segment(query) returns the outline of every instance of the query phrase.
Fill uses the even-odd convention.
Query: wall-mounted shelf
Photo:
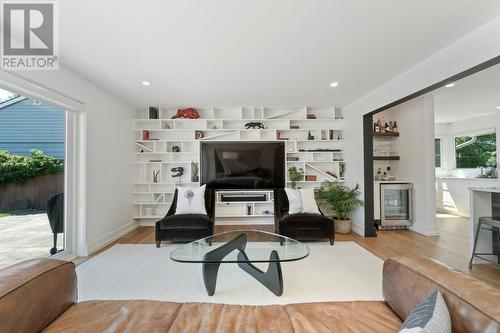
[[[200,115],[200,119],[171,119],[178,109],[160,109],[159,119],[148,119],[148,110],[138,111],[132,125],[135,154],[133,183],[134,189],[134,218],[149,223],[164,216],[170,205],[176,186],[195,185],[200,183],[191,182],[191,162],[199,163],[201,141],[281,141],[285,143],[285,168],[294,165],[304,169],[304,174],[316,176],[317,180],[298,182],[298,186],[304,188],[316,188],[326,181],[336,181],[329,173],[336,175],[343,181],[344,159],[343,153],[344,145],[344,123],[341,110],[334,107],[326,108],[301,107],[295,108],[258,107],[224,107],[196,108]],[[252,225],[258,220],[272,222],[272,215],[262,214],[263,209],[272,212],[272,203],[256,203],[252,207]],[[230,222],[238,218],[243,224],[248,212],[237,205],[232,205],[236,211],[221,212],[219,218]],[[176,166],[184,167],[183,179],[173,178],[171,169]],[[246,129],[245,124],[249,122],[262,122],[266,129]],[[158,172],[158,182],[153,182],[153,172]],[[285,171],[287,184],[290,186],[287,169]],[[202,132],[204,137],[197,139],[197,132]],[[299,161],[288,161],[289,157],[299,158]],[[308,119],[313,114],[316,119]]]
[[[374,155],[373,160],[377,160],[381,161],[386,160],[400,160],[400,156],[375,156]]]
[[[400,133],[398,132],[393,133],[389,132],[386,132],[382,133],[373,133],[373,137],[399,137]]]

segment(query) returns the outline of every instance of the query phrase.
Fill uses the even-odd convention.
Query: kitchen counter
[[[470,191],[489,192],[490,193],[500,193],[500,187],[495,187],[491,186],[493,187],[470,187],[469,190]]]
[[[470,253],[472,253],[472,249],[479,217],[486,216],[491,216],[498,215],[498,208],[500,204],[500,186],[496,187],[469,187],[470,203],[470,227],[469,231],[470,247]],[[483,229],[478,236],[476,252],[486,252],[491,253],[493,241],[492,233]],[[474,263],[484,263],[487,262],[479,258],[475,258]],[[497,256],[484,256],[491,260],[497,260]]]
[[[469,177],[465,177],[449,176],[436,176],[436,179],[443,179],[462,180],[469,180],[469,181],[473,180],[486,181],[499,181],[499,178],[480,178],[472,177],[474,178]]]

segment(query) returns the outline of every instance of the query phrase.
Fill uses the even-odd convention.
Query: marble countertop
[[[489,181],[499,181],[500,179],[498,178],[479,178],[473,177],[475,178],[466,177],[448,176],[436,176],[436,179],[444,179],[469,180]]]
[[[500,193],[500,187],[469,187],[471,188],[467,188],[471,191],[482,192],[499,193]]]

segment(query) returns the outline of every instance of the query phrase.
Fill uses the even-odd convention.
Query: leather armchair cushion
[[[79,303],[72,306],[48,327],[42,332],[47,333],[92,332],[167,332],[172,325],[182,304],[178,303],[141,300],[114,300],[112,301],[91,301]]]
[[[77,301],[77,278],[75,272],[75,265],[71,262],[52,259],[32,259],[0,270],[0,332],[5,333],[9,332],[24,333],[39,332],[63,313]]]
[[[317,214],[305,213],[300,213],[298,214],[287,214],[282,217],[282,222],[281,226],[286,228],[288,227],[299,228],[324,228],[328,226],[327,223],[330,223],[330,220],[326,217],[322,215]]]
[[[209,226],[210,220],[209,216],[200,214],[182,214],[180,215],[174,215],[168,216],[159,221],[159,229],[164,230],[181,229],[186,230],[207,229]]]

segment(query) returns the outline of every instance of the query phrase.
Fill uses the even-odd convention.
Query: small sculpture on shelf
[[[186,119],[197,119],[200,117],[198,112],[196,109],[192,108],[187,108],[185,109],[181,109],[177,110],[176,114],[171,118],[174,119],[181,118]]]
[[[171,147],[171,151],[174,152],[180,152],[180,147],[176,145],[174,145]]]
[[[248,129],[265,129],[265,127],[263,123],[259,122],[249,122],[245,124],[245,128]]]
[[[201,131],[195,131],[195,139],[200,139],[204,138],[204,133]]]
[[[183,176],[184,174],[184,168],[182,167],[175,167],[171,169],[173,179],[174,178],[179,177],[179,178]]]
[[[149,109],[149,119],[159,119],[159,107],[150,106]]]
[[[191,182],[193,182],[197,183],[199,180],[199,164],[196,162],[192,161],[191,164]]]
[[[155,171],[154,169],[152,173],[153,175],[153,183],[158,183],[159,180],[158,175],[159,177],[160,170]]]

